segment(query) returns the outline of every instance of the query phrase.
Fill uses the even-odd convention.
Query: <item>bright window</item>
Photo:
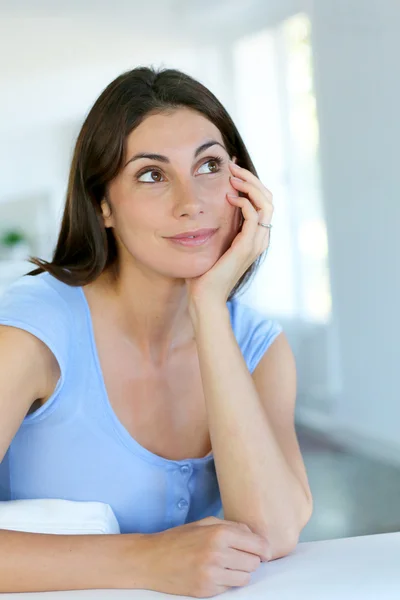
[[[329,320],[331,309],[327,236],[320,189],[318,157],[318,125],[313,84],[310,33],[310,21],[306,15],[296,15],[275,29],[263,31],[237,41],[234,46],[235,118],[262,182],[273,192],[275,209],[270,249],[257,277],[250,289],[242,298],[274,315],[323,323]]]

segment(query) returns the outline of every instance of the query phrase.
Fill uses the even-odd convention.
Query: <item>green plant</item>
[[[4,246],[8,247],[12,247],[22,242],[26,239],[25,235],[21,232],[17,230],[9,230],[5,232],[4,232],[0,239],[0,243]]]

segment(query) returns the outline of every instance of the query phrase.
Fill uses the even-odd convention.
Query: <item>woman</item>
[[[225,109],[206,87],[179,71],[137,68],[120,76],[103,91],[86,118],[75,147],[61,229],[52,262],[31,259],[39,267],[9,287],[0,304],[0,460],[10,447],[10,498],[58,498],[109,503],[116,515],[123,535],[97,536],[56,536],[0,531],[0,592],[100,588],[140,588],[201,597],[212,596],[234,586],[244,586],[260,562],[281,557],[292,551],[311,513],[312,499],[294,428],[295,364],[286,337],[277,324],[233,299],[255,272],[269,244],[273,196],[260,182],[241,137]],[[216,517],[223,507],[225,521]]]

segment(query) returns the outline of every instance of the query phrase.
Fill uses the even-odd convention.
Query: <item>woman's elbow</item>
[[[271,554],[270,560],[274,560],[285,557],[295,550],[299,542],[301,532],[312,516],[313,508],[312,500],[305,504],[298,519],[293,519],[294,523],[289,528],[287,525],[287,521],[284,527],[277,527],[274,531],[273,535],[270,527],[260,527],[259,533],[268,540],[270,544]]]
[[[271,550],[270,561],[285,557],[294,551],[299,541],[300,532],[297,529],[292,531],[287,531],[278,536],[274,539],[270,540],[270,548]]]

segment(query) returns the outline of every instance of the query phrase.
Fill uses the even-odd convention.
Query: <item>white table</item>
[[[237,588],[215,597],[227,600],[295,600],[400,600],[400,533],[393,533],[318,542],[301,543],[290,556],[270,563],[263,563],[253,575],[251,584],[243,588]],[[138,590],[90,590],[86,591],[34,593],[30,594],[1,594],[1,600],[152,600],[187,598]]]

